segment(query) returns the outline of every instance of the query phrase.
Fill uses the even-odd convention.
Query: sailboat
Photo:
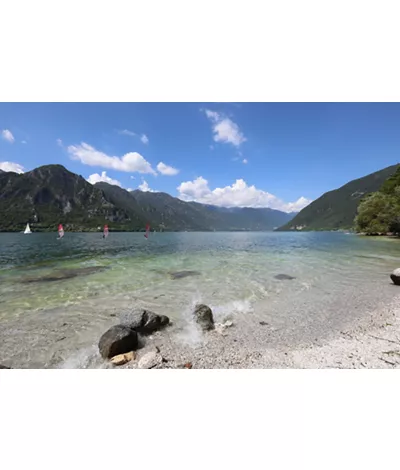
[[[109,234],[109,230],[108,225],[105,225],[104,228],[103,234],[103,238],[107,238]]]
[[[150,225],[148,223],[146,226],[146,233],[144,235],[145,238],[148,239],[150,229]]]
[[[28,222],[25,229],[26,230],[22,233],[27,234],[28,234],[32,233]]]
[[[64,230],[62,224],[59,224],[58,231],[59,236],[58,239],[61,239],[64,235]]]

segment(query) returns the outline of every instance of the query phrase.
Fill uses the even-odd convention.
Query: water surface
[[[293,328],[294,317],[307,329],[317,320],[310,317],[309,308],[293,313],[294,302],[330,306],[329,315],[321,312],[318,322],[333,321],[332,304],[348,295],[362,291],[381,301],[383,287],[386,297],[392,291],[388,275],[399,264],[400,240],[376,239],[330,232],[324,233],[229,233],[215,232],[210,233],[152,233],[147,241],[141,233],[113,233],[105,240],[99,233],[66,234],[62,240],[57,240],[57,234],[0,234],[0,360],[16,367],[47,367],[57,363],[59,350],[64,348],[63,361],[65,355],[96,344],[101,333],[114,321],[112,316],[135,306],[145,306],[159,313],[168,315],[178,324],[190,321],[190,311],[194,302],[201,301],[213,306],[218,318],[228,315],[253,315],[274,317],[282,330]],[[271,305],[279,306],[279,319],[276,310],[268,309]],[[336,318],[343,322],[343,313]]]

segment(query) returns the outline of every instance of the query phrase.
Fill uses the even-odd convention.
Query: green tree
[[[398,216],[400,207],[398,198],[381,192],[375,192],[370,195],[361,202],[358,207],[358,212],[355,221],[355,227],[357,231],[369,234],[386,233],[392,231],[398,232],[400,227],[400,221]]]

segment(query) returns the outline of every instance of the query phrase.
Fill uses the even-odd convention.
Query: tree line
[[[371,235],[377,235],[391,233],[400,235],[400,166],[395,173],[385,181],[379,191],[369,194],[360,202],[355,220],[355,231]]]

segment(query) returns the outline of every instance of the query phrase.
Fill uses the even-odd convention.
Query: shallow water
[[[80,351],[87,351],[81,358],[96,354],[95,345],[104,329],[116,322],[115,315],[135,306],[145,306],[159,313],[169,315],[177,325],[189,323],[193,302],[201,301],[212,306],[218,319],[230,315],[260,315],[273,303],[280,306],[280,329],[293,326],[293,315],[284,307],[299,299],[327,305],[357,290],[361,285],[371,298],[379,298],[379,289],[390,284],[388,274],[399,265],[400,240],[375,239],[337,233],[152,233],[147,241],[141,233],[112,233],[105,241],[100,234],[66,234],[62,240],[57,240],[55,234],[0,234],[0,361],[16,367],[49,367],[62,362],[72,367],[85,367],[86,360],[70,361]],[[305,310],[296,314],[300,322],[313,324]],[[281,273],[295,278],[287,279]]]

